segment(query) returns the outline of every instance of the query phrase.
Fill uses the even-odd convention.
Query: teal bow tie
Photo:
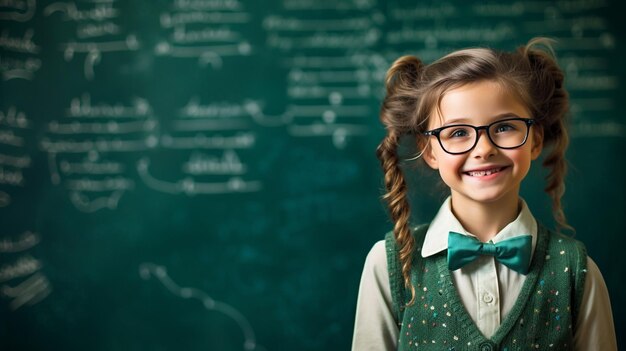
[[[524,235],[504,240],[495,244],[491,242],[487,243],[480,242],[476,238],[450,231],[448,238],[448,266],[450,270],[456,270],[473,261],[481,255],[490,255],[495,257],[498,261],[519,273],[526,275],[528,271],[531,256],[532,246],[532,235]]]

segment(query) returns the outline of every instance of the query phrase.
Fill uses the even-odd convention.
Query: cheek
[[[447,185],[456,180],[461,176],[461,170],[463,169],[464,161],[464,157],[451,155],[445,154],[447,155],[440,155],[439,170],[441,177]]]
[[[510,155],[510,158],[513,162],[515,166],[518,170],[524,176],[528,173],[532,160],[532,156],[530,150],[524,150],[524,152],[517,152]]]

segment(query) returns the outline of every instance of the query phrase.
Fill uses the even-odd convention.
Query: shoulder
[[[367,255],[366,260],[366,264],[373,267],[382,267],[383,265],[386,270],[387,262],[387,256],[385,248],[385,240],[380,240],[374,244]]]

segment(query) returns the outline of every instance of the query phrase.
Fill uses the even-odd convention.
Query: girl
[[[360,286],[353,342],[353,350],[596,350],[616,350],[616,340],[607,288],[597,266],[587,255],[582,243],[547,229],[535,220],[525,201],[519,197],[520,185],[534,160],[546,149],[543,166],[548,168],[546,191],[552,199],[553,214],[559,229],[570,229],[561,206],[566,168],[564,156],[568,143],[565,120],[569,98],[563,84],[564,75],[546,48],[551,52],[549,40],[536,38],[514,52],[501,52],[489,49],[470,49],[454,52],[429,65],[412,56],[400,57],[389,70],[386,79],[386,93],[380,116],[388,132],[376,151],[383,168],[387,193],[383,197],[387,202],[395,228],[376,244],[367,256]],[[400,138],[407,135],[413,137],[419,150],[418,157],[438,173],[451,192],[430,224],[413,227],[408,223],[410,212],[406,186],[397,151]]]

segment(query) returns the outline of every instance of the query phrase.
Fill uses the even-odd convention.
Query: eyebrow
[[[506,118],[524,118],[513,113],[511,112],[505,112],[507,113],[502,113],[492,117],[490,123],[494,121],[495,121]],[[461,117],[462,118],[457,118],[449,120],[441,126],[445,126],[457,124],[468,124],[469,118]]]

